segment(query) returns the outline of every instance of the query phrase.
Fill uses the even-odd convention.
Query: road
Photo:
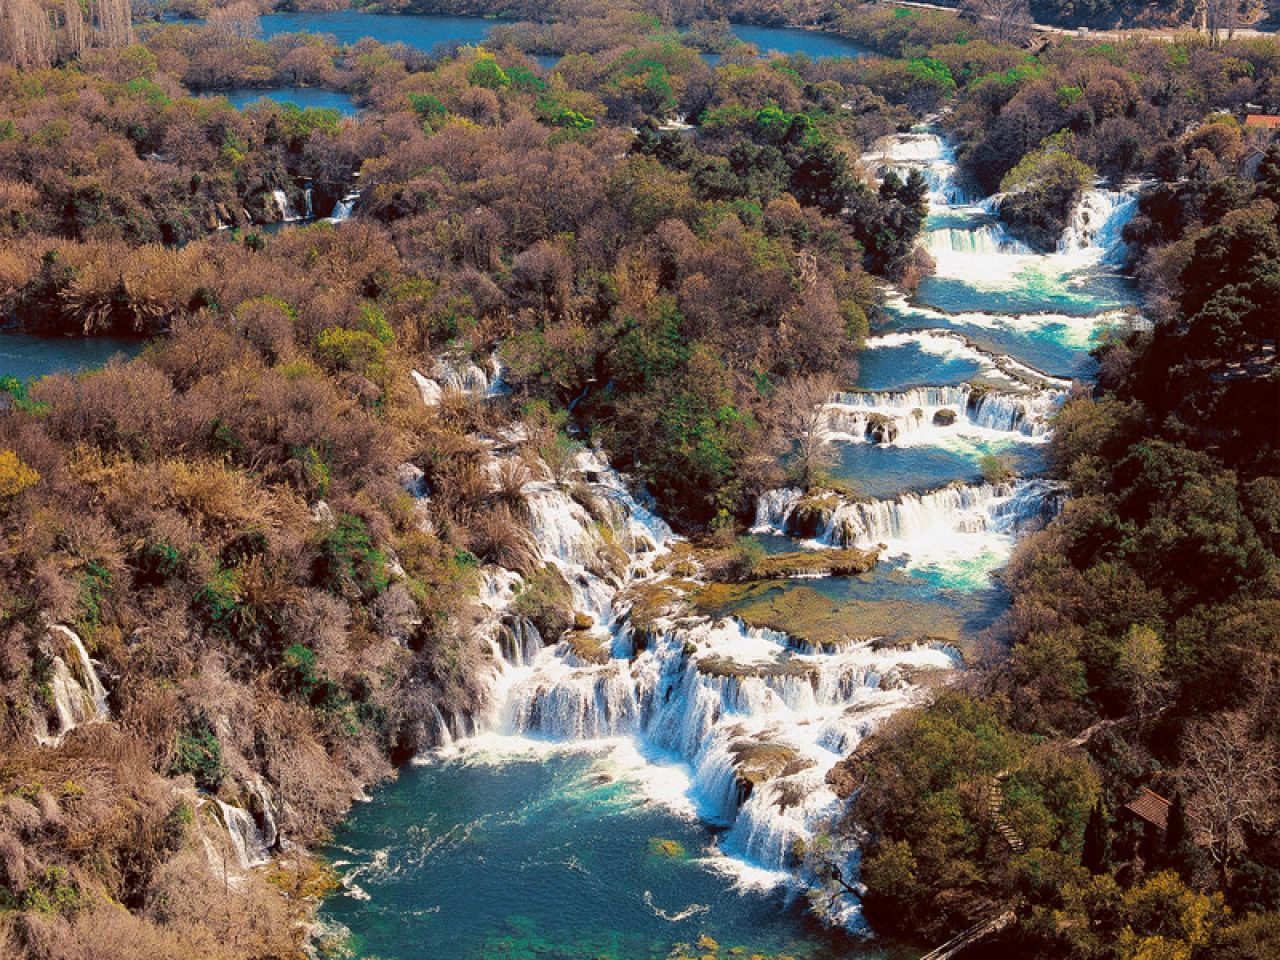
[[[1195,32],[1191,28],[1173,29],[1094,30],[1086,28],[1070,28],[1032,22],[1031,29],[1037,33],[1064,36],[1086,36],[1106,41],[1114,41],[1126,39],[1145,39],[1171,42],[1180,34]],[[884,0],[889,6],[943,11],[955,13],[959,8],[917,0]],[[1235,38],[1260,37],[1277,37],[1277,32],[1248,28],[1239,28],[1234,31]]]

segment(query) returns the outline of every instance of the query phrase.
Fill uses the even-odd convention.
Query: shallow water
[[[863,546],[886,544],[881,565],[860,577],[793,580],[724,595],[722,609],[771,627],[773,617],[808,617],[816,637],[835,636],[835,650],[804,648],[778,634],[731,624],[667,637],[635,660],[640,678],[664,663],[659,686],[631,685],[628,643],[615,641],[611,659],[595,668],[548,650],[535,651],[503,674],[504,720],[487,729],[538,731],[561,739],[558,749],[488,733],[408,771],[341,826],[331,852],[348,889],[325,904],[324,919],[351,931],[357,955],[399,960],[442,957],[659,958],[705,934],[727,948],[817,960],[914,957],[915,952],[817,927],[785,881],[786,858],[770,840],[801,835],[830,812],[820,779],[793,781],[808,790],[798,816],[774,804],[783,774],[737,804],[716,799],[715,750],[692,744],[678,758],[651,752],[662,739],[647,714],[707,712],[707,726],[688,728],[712,744],[734,737],[797,743],[818,761],[844,753],[886,716],[911,702],[917,674],[948,660],[946,644],[848,644],[849,636],[972,642],[1008,605],[998,574],[1024,530],[1048,513],[1057,494],[1042,479],[997,486],[978,481],[984,456],[1004,455],[1025,478],[1041,473],[1049,421],[1074,377],[1090,375],[1089,346],[1132,294],[1106,264],[1112,248],[1086,240],[1048,257],[1032,257],[992,229],[989,213],[964,204],[945,146],[921,131],[889,145],[888,163],[924,166],[934,187],[927,245],[940,251],[939,274],[923,283],[913,299],[892,296],[850,387],[867,392],[835,397],[846,432],[836,440],[836,474],[872,503],[844,498],[815,543],[779,535],[799,493],[775,490],[761,499],[755,535],[769,552],[824,548],[844,536]],[[812,674],[763,680],[747,672],[714,679],[671,658],[682,642],[740,665],[789,662],[788,643]],[[581,539],[568,508],[542,504],[542,535],[566,573],[582,574]],[[587,728],[633,732],[613,746],[565,750],[565,731]],[[901,427],[889,442],[873,443],[859,431],[870,412]],[[1095,209],[1114,212],[1099,237],[1115,237],[1127,200],[1107,195]],[[613,616],[610,597],[584,590],[580,602],[605,620]],[[662,854],[658,838],[677,842],[677,856]],[[933,420],[942,407],[955,414],[951,426]]]
[[[435,15],[383,15],[347,10],[334,12],[275,13],[262,16],[260,20],[264,36],[268,38],[282,33],[305,32],[330,35],[343,44],[353,44],[366,37],[385,43],[403,43],[430,53],[457,45],[483,44],[494,25],[513,21],[478,17]],[[761,52],[804,53],[813,58],[867,56],[871,50],[850,40],[831,33],[798,29],[735,24],[731,28],[733,35],[744,42],[756,45]],[[551,55],[536,55],[532,58],[548,70],[560,59]],[[719,56],[706,55],[708,62],[717,63]]]
[[[359,111],[351,96],[344,93],[313,87],[290,87],[270,89],[253,89],[245,88],[228,90],[217,95],[224,97],[238,110],[264,99],[271,100],[282,103],[290,103],[300,108],[319,108],[337,110],[342,116],[353,116]]]
[[[685,777],[680,767],[647,764],[626,744],[553,752],[530,741],[493,740],[494,747],[412,768],[355,810],[326,851],[345,877],[346,889],[326,903],[325,918],[351,929],[356,956],[424,960],[484,960],[519,957],[635,960],[665,958],[676,945],[711,935],[727,956],[731,948],[817,960],[899,960],[915,954],[881,944],[871,945],[818,927],[780,892],[741,895],[730,876],[717,868],[716,839],[678,799]]]
[[[20,381],[62,372],[75,372],[101,366],[117,355],[128,357],[135,355],[142,349],[143,341],[139,338],[103,337],[46,337],[14,332],[0,333],[0,376],[16,376]]]
[[[1043,447],[1009,440],[971,440],[957,436],[947,445],[898,447],[867,443],[841,443],[836,446],[836,460],[831,468],[831,473],[862,495],[882,499],[904,492],[934,489],[952,482],[980,482],[982,475],[981,468],[982,458],[989,455],[1009,457],[1020,474],[1033,475],[1042,472],[1044,464]]]
[[[756,46],[763,55],[772,52],[787,54],[802,53],[813,59],[836,57],[863,57],[873,53],[870,49],[844,37],[828,32],[790,28],[734,24],[731,28],[733,35],[742,41]]]

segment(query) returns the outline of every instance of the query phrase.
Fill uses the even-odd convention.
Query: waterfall
[[[53,712],[52,718],[42,711],[36,711],[36,740],[43,745],[55,746],[72,730],[81,725],[109,719],[108,694],[79,636],[67,626],[57,624],[47,627],[46,640],[52,652],[49,685],[49,704]],[[56,720],[56,727],[50,727],[50,720]]]
[[[331,215],[328,219],[330,223],[339,223],[348,220],[352,215],[355,205],[360,197],[359,191],[352,191],[343,196],[336,204]]]
[[[226,803],[217,797],[213,797],[221,822],[225,828],[231,846],[241,870],[248,870],[269,861],[268,846],[265,837],[252,816],[242,808]]]
[[[1085,251],[1096,251],[1104,262],[1114,263],[1123,257],[1124,247],[1122,231],[1137,210],[1138,186],[1130,186],[1120,191],[1095,188],[1086,192],[1077,205],[1057,247],[1058,254],[1078,254]]]
[[[989,222],[981,222],[968,227],[945,227],[929,230],[922,241],[924,247],[934,259],[956,254],[981,256],[1024,255],[1031,253],[1030,249],[1019,241],[1009,236],[1001,224]]]
[[[277,189],[272,191],[272,195],[282,221],[287,222],[295,222],[301,220],[302,218],[293,207],[285,191]]]
[[[883,180],[891,171],[904,180],[913,171],[918,171],[928,184],[930,205],[934,207],[968,207],[981,201],[980,193],[958,180],[954,149],[935,133],[921,130],[884,138],[863,159],[878,180]]]
[[[508,388],[503,379],[503,365],[495,352],[482,367],[466,357],[456,358],[442,358],[436,361],[430,377],[415,369],[412,376],[425,405],[436,406],[441,402],[446,390],[482,398],[491,398],[506,393]]]
[[[581,453],[572,489],[539,479],[525,485],[525,500],[540,560],[555,567],[570,587],[574,611],[587,619],[563,639],[539,637],[512,614],[524,580],[517,574],[498,568],[484,568],[479,596],[495,661],[490,710],[480,720],[479,731],[564,742],[626,737],[638,742],[643,753],[677,758],[689,770],[689,795],[704,818],[726,827],[720,848],[732,861],[764,868],[777,883],[788,880],[794,840],[808,838],[839,801],[825,783],[825,773],[887,715],[923,695],[904,678],[918,671],[954,669],[954,651],[931,645],[878,649],[866,637],[852,637],[828,650],[807,649],[779,632],[701,616],[660,617],[646,625],[644,643],[636,642],[629,612],[639,589],[662,586],[665,575],[653,569],[673,538],[669,527],[631,493],[622,477],[592,453]],[[441,746],[466,749],[465,736],[433,706],[430,711]]]
[[[314,219],[313,200],[313,189],[309,186],[303,190],[304,204],[304,209],[303,218],[307,220]]]
[[[826,408],[828,428],[839,440],[905,445],[940,442],[950,435],[984,436],[994,433],[1025,441],[1046,442],[1050,432],[1050,419],[1065,400],[1068,393],[1062,388],[1017,392],[979,388],[967,383],[948,387],[924,387],[895,392],[844,392],[836,394]]]
[[[754,530],[803,537],[828,546],[865,548],[884,543],[886,557],[911,556],[928,559],[966,547],[955,540],[996,535],[1007,539],[1023,525],[1046,515],[1054,488],[1043,481],[1023,480],[1005,483],[953,484],[925,494],[907,493],[893,500],[851,500],[826,491],[806,496],[796,489],[773,490],[759,497]],[[976,540],[967,547],[972,550],[982,540]]]

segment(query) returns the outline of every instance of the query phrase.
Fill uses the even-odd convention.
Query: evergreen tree
[[[1174,795],[1171,803],[1164,840],[1163,853],[1163,861],[1165,865],[1185,874],[1189,859],[1189,842],[1184,804],[1181,792],[1177,791]]]
[[[1093,807],[1084,834],[1081,862],[1091,873],[1098,874],[1106,872],[1110,857],[1110,831],[1101,798],[1098,798]]]

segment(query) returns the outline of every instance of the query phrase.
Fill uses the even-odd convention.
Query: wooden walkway
[[[922,957],[919,960],[949,960],[981,941],[1008,927],[1016,918],[1014,910],[1006,910],[1005,912],[976,924]]]

